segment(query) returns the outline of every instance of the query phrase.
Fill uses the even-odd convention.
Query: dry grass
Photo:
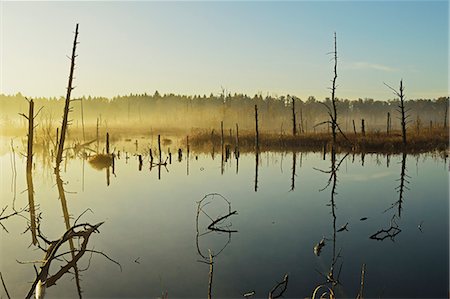
[[[397,153],[405,151],[412,153],[435,151],[444,151],[448,150],[449,140],[449,132],[445,129],[441,128],[437,128],[432,130],[425,130],[419,134],[411,131],[407,136],[408,144],[405,149],[403,145],[400,131],[395,131],[388,135],[380,132],[368,132],[364,137],[362,134],[346,133],[346,139],[340,134],[337,139],[338,151],[350,151],[370,153]],[[261,151],[281,151],[292,150],[301,151],[305,150],[310,151],[321,151],[326,146],[331,144],[332,140],[331,134],[325,133],[314,133],[300,134],[296,136],[281,134],[274,134],[262,133],[259,138]],[[221,147],[221,139],[219,134],[204,131],[200,131],[190,137],[190,145],[193,150],[208,152],[214,147],[216,151],[220,151]],[[242,132],[239,137],[239,148],[240,152],[249,152],[254,151],[255,143],[255,137],[253,132]],[[236,141],[235,136],[228,135],[224,137],[224,145],[230,145],[232,150],[236,145]]]

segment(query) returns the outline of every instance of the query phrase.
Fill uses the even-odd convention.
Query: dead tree
[[[292,97],[292,113],[293,129],[293,136],[296,136],[297,134],[296,118],[295,107],[295,97]]]
[[[447,97],[445,101],[445,107],[444,122],[444,128],[447,128],[447,123],[448,111],[449,101],[449,97]]]
[[[333,139],[333,144],[337,144],[336,143],[337,132],[339,131],[346,140],[351,143],[345,135],[341,129],[338,123],[337,104],[337,100],[335,96],[336,92],[337,70],[337,40],[336,33],[334,33],[334,51],[329,54],[333,54],[334,66],[334,75],[332,80],[331,95],[331,107],[325,103],[321,103],[327,108],[330,120],[317,124],[316,126],[324,124],[328,124],[328,129],[331,124],[332,137]]]
[[[406,113],[410,110],[405,108],[405,104],[404,99],[405,98],[404,91],[404,87],[401,79],[400,84],[399,91],[396,90],[390,86],[385,83],[384,83],[388,88],[392,90],[394,94],[398,96],[400,101],[397,111],[399,112],[401,116],[400,118],[401,122],[402,136],[403,146],[407,146],[407,138],[406,134],[407,126],[407,118],[410,116]]]
[[[32,99],[30,100],[26,99],[29,103],[29,111],[28,116],[22,113],[19,114],[28,120],[27,149],[27,159],[26,170],[31,173],[33,161],[33,150],[34,130],[35,128],[34,121],[37,116],[42,109],[42,106],[36,114],[35,116],[34,111],[34,103]]]
[[[34,192],[32,176],[33,154],[34,128],[35,129],[34,121],[37,116],[43,107],[34,115],[34,102],[32,99],[28,101],[29,103],[29,111],[28,116],[22,113],[21,115],[28,120],[27,160],[26,167],[27,184],[28,202],[30,214],[30,228],[32,235],[32,242],[34,246],[37,243],[36,232],[36,219],[34,197]]]
[[[258,121],[258,109],[256,104],[255,106],[255,150],[258,151],[259,151],[259,138]]]
[[[76,47],[78,43],[77,41],[78,35],[78,30],[79,24],[76,24],[75,35],[73,45],[70,70],[68,83],[67,92],[65,100],[65,104],[61,129],[56,160],[56,168],[59,168],[62,158],[64,148],[64,144],[68,123],[68,116],[70,109],[71,93],[74,87],[72,87],[74,68],[75,70]]]
[[[390,112],[387,112],[387,125],[386,132],[388,136],[390,133],[390,127],[391,121],[390,116]]]
[[[361,121],[361,132],[364,137],[365,135],[365,121],[363,118]]]

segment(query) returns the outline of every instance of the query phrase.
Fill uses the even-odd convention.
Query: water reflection
[[[407,173],[406,163],[407,159],[407,154],[403,153],[402,155],[400,173],[400,178],[395,181],[399,181],[399,185],[394,188],[398,193],[398,200],[393,203],[389,208],[384,211],[385,212],[396,208],[396,212],[392,216],[389,223],[389,227],[380,229],[369,237],[372,239],[381,241],[388,238],[394,241],[395,237],[402,231],[397,221],[401,219],[403,206],[402,205],[404,200],[404,194],[405,190],[410,190],[408,186],[410,177]]]
[[[198,261],[209,265],[208,282],[208,299],[212,298],[212,292],[214,268],[215,259],[220,255],[231,242],[232,233],[237,233],[237,230],[231,228],[231,222],[224,224],[224,221],[232,216],[237,214],[236,210],[232,211],[230,201],[220,194],[216,193],[212,193],[204,196],[201,200],[197,202],[196,225],[196,241],[197,253],[202,259]],[[215,238],[219,238],[219,244],[216,251],[215,251],[210,248],[207,249],[208,254],[201,246],[200,239],[202,239],[205,244],[212,244],[205,247],[214,246],[217,246],[216,242],[208,243]],[[221,237],[224,234],[227,236],[224,243]],[[220,215],[224,213],[225,215],[213,218],[215,214]],[[209,237],[210,240],[204,240],[205,237]],[[219,245],[221,241],[224,245]],[[204,219],[200,219],[202,215]]]
[[[156,173],[149,171],[138,172],[136,162],[126,164],[128,153],[124,150],[99,174],[88,166],[85,170],[86,179],[80,178],[84,161],[69,151],[67,171],[53,174],[61,204],[54,207],[62,211],[65,224],[58,228],[57,221],[46,215],[42,223],[62,232],[75,225],[71,212],[87,209],[86,203],[105,219],[109,218],[106,242],[111,250],[122,253],[121,261],[137,251],[131,262],[139,255],[139,268],[128,268],[130,298],[150,296],[148,292],[149,282],[164,272],[168,293],[175,297],[182,297],[187,291],[177,284],[188,273],[192,286],[187,297],[227,297],[249,294],[260,297],[265,296],[271,287],[282,281],[284,273],[289,273],[289,287],[283,295],[287,297],[305,297],[318,284],[324,283],[334,291],[344,294],[344,288],[353,294],[359,290],[357,273],[364,262],[368,265],[367,295],[378,296],[380,288],[386,287],[386,295],[399,296],[379,273],[410,273],[415,276],[420,274],[404,264],[381,263],[386,259],[391,260],[400,257],[405,247],[412,248],[409,254],[418,259],[423,249],[417,240],[411,239],[411,233],[420,233],[421,223],[426,223],[427,234],[420,234],[421,239],[442,236],[430,226],[439,227],[442,222],[429,211],[419,215],[422,200],[412,200],[411,196],[420,197],[420,193],[406,192],[410,186],[408,174],[414,177],[414,182],[430,182],[429,173],[442,175],[443,158],[431,155],[417,162],[421,171],[416,173],[409,172],[407,155],[393,156],[400,161],[398,171],[386,165],[382,155],[366,154],[363,168],[361,155],[355,154],[355,163],[343,163],[352,160],[332,147],[323,162],[320,153],[293,152],[283,167],[281,160],[287,153],[244,153],[236,162],[239,166],[239,175],[234,174],[234,159],[229,159],[223,175],[217,171],[219,164],[207,154],[192,153],[201,162],[191,161],[191,173],[187,176],[187,161],[171,164],[169,172],[156,179]],[[84,255],[66,276],[76,282],[74,292],[86,288],[86,296],[125,296],[115,285],[121,278],[100,267],[91,274],[98,282],[107,283],[112,279],[111,289],[92,286],[90,282],[76,283],[88,258]],[[228,203],[218,195],[203,201],[196,215],[196,228],[192,224],[192,208],[192,198],[205,193],[206,188],[233,197],[233,208],[238,209],[242,217],[236,217]],[[392,236],[400,225],[403,232],[396,237],[396,247],[385,247],[391,243],[376,243],[367,238],[380,228]],[[41,209],[47,212],[46,201],[40,202],[43,180],[33,172],[32,183]],[[79,252],[79,243],[66,241],[67,259],[72,261]],[[444,194],[441,187],[432,205],[426,204],[427,210],[445,207]],[[67,191],[68,182],[85,190],[73,202]],[[116,180],[106,189],[104,173],[109,166],[113,173],[118,173]],[[446,273],[433,261],[434,257],[423,257],[423,263],[429,263],[442,275]],[[129,194],[133,190],[133,204],[123,210],[123,198]],[[116,241],[110,238],[116,231],[122,233],[123,239]],[[23,176],[19,176],[18,189],[28,183]],[[164,260],[168,253],[177,255],[176,261]],[[6,252],[3,257],[13,261],[18,257]],[[282,272],[268,277],[264,269]],[[268,160],[262,172],[257,169],[262,161]],[[61,282],[52,295],[64,291]],[[65,265],[55,259],[52,269]],[[403,282],[398,282],[405,294],[410,295]],[[231,221],[239,226],[239,234],[235,234]],[[386,214],[372,215],[371,210],[382,212],[387,208]],[[430,266],[421,270],[429,275],[432,271]],[[318,193],[317,189],[323,187],[323,180],[327,182],[323,192]],[[314,166],[326,169],[321,173],[313,170]],[[134,231],[136,227],[145,227],[145,232]],[[326,202],[321,203],[316,200],[324,195]],[[253,277],[244,282],[240,281],[242,276]],[[436,259],[443,259],[442,253],[436,253]],[[422,190],[431,190],[431,186],[421,186]],[[52,236],[61,237],[60,232],[52,232]],[[16,271],[14,267],[7,266],[6,271]],[[249,267],[242,267],[243,261],[249,262]],[[314,275],[315,269],[320,270],[320,276]],[[157,283],[151,283],[151,288],[158,288]],[[386,223],[381,215],[389,216]],[[266,188],[261,194],[261,183]],[[427,240],[427,246],[436,247]],[[7,192],[11,182],[8,177]],[[29,272],[21,277],[31,277]],[[195,263],[198,259],[205,265]],[[26,166],[23,158],[20,165]],[[39,228],[36,227],[39,243]],[[36,169],[40,166],[37,158]],[[95,196],[99,192],[105,196]],[[28,208],[24,215],[28,218]]]
[[[338,230],[336,226],[337,221],[336,208],[337,183],[338,181],[338,172],[339,168],[348,155],[349,154],[345,154],[343,158],[337,163],[336,156],[336,150],[334,145],[332,145],[331,150],[331,165],[328,171],[317,169],[323,173],[327,173],[330,175],[328,179],[327,184],[319,191],[323,191],[331,186],[330,201],[331,202],[327,205],[331,207],[332,223],[332,258],[330,264],[329,271],[325,274],[318,272],[326,279],[325,283],[331,284],[331,288],[334,292],[334,287],[341,283],[339,280],[342,268],[343,263],[340,264],[337,276],[335,272],[338,262],[341,257],[341,251],[337,252],[336,248],[337,236],[337,232],[341,232],[347,230],[348,222]],[[314,247],[314,251],[316,255],[320,255],[320,251],[325,245],[325,237]]]

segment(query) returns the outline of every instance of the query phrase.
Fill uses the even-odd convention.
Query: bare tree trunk
[[[160,165],[162,162],[162,157],[161,148],[160,135],[158,135],[158,146],[159,160]]]
[[[64,144],[68,123],[68,116],[70,108],[70,99],[71,93],[74,87],[72,87],[73,75],[75,66],[76,50],[78,34],[78,30],[79,24],[76,24],[75,35],[74,39],[71,59],[71,63],[69,77],[67,91],[63,116],[63,120],[61,130],[60,140],[58,146],[58,150],[56,158],[56,168],[59,168],[62,158],[64,148]]]
[[[236,139],[235,143],[236,141],[235,151],[235,155],[238,160],[239,156],[239,128],[237,122],[236,124]]]
[[[258,121],[258,109],[256,104],[255,106],[255,150],[258,151],[259,151],[259,138]]]
[[[400,98],[400,106],[399,106],[401,114],[401,119],[402,135],[403,145],[405,146],[407,145],[406,128],[406,120],[407,116],[406,115],[406,111],[404,103],[404,92],[403,94],[404,89],[403,84],[401,79],[400,84],[400,89],[398,95]]]
[[[449,102],[449,98],[448,96],[445,102],[446,104],[445,108],[444,121],[444,128],[447,128],[447,124],[448,110]]]
[[[106,136],[106,154],[110,155],[108,154],[110,154],[110,149],[109,138],[109,134],[107,131]]]
[[[356,136],[357,132],[356,133],[356,128],[354,119],[352,120],[353,126],[353,128],[355,136]]]
[[[33,100],[29,100],[29,104],[28,123],[28,131],[27,152],[27,159],[26,170],[31,173],[33,160],[33,151],[34,121],[34,104]]]
[[[365,121],[363,118],[361,121],[361,132],[364,137],[365,135]]]
[[[297,134],[296,121],[295,104],[295,99],[296,98],[292,97],[292,113],[293,129],[293,136],[296,136]]]
[[[332,82],[332,99],[331,97],[333,111],[331,124],[332,128],[333,142],[333,146],[336,142],[336,138],[337,120],[337,113],[336,102],[335,93],[336,89],[337,71],[337,42],[336,33],[334,33],[334,53],[333,51],[334,57],[334,76]]]
[[[388,136],[390,133],[390,112],[387,112],[387,125],[386,132]]]

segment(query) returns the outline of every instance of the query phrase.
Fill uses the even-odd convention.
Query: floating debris
[[[254,295],[255,295],[255,291],[251,291],[249,292],[248,292],[244,294],[243,293],[243,297],[248,298]]]
[[[422,229],[422,225],[424,221],[421,221],[421,222],[418,226],[419,231],[423,233]]]
[[[346,231],[348,231],[348,228],[347,227],[349,223],[348,222],[338,230],[337,231],[337,232],[341,232],[345,230]]]
[[[322,238],[322,239],[319,243],[314,246],[314,253],[316,256],[320,256],[321,251],[322,249],[325,245],[325,238]]]
[[[360,221],[364,221],[368,219],[367,217],[364,217],[360,218]]]

